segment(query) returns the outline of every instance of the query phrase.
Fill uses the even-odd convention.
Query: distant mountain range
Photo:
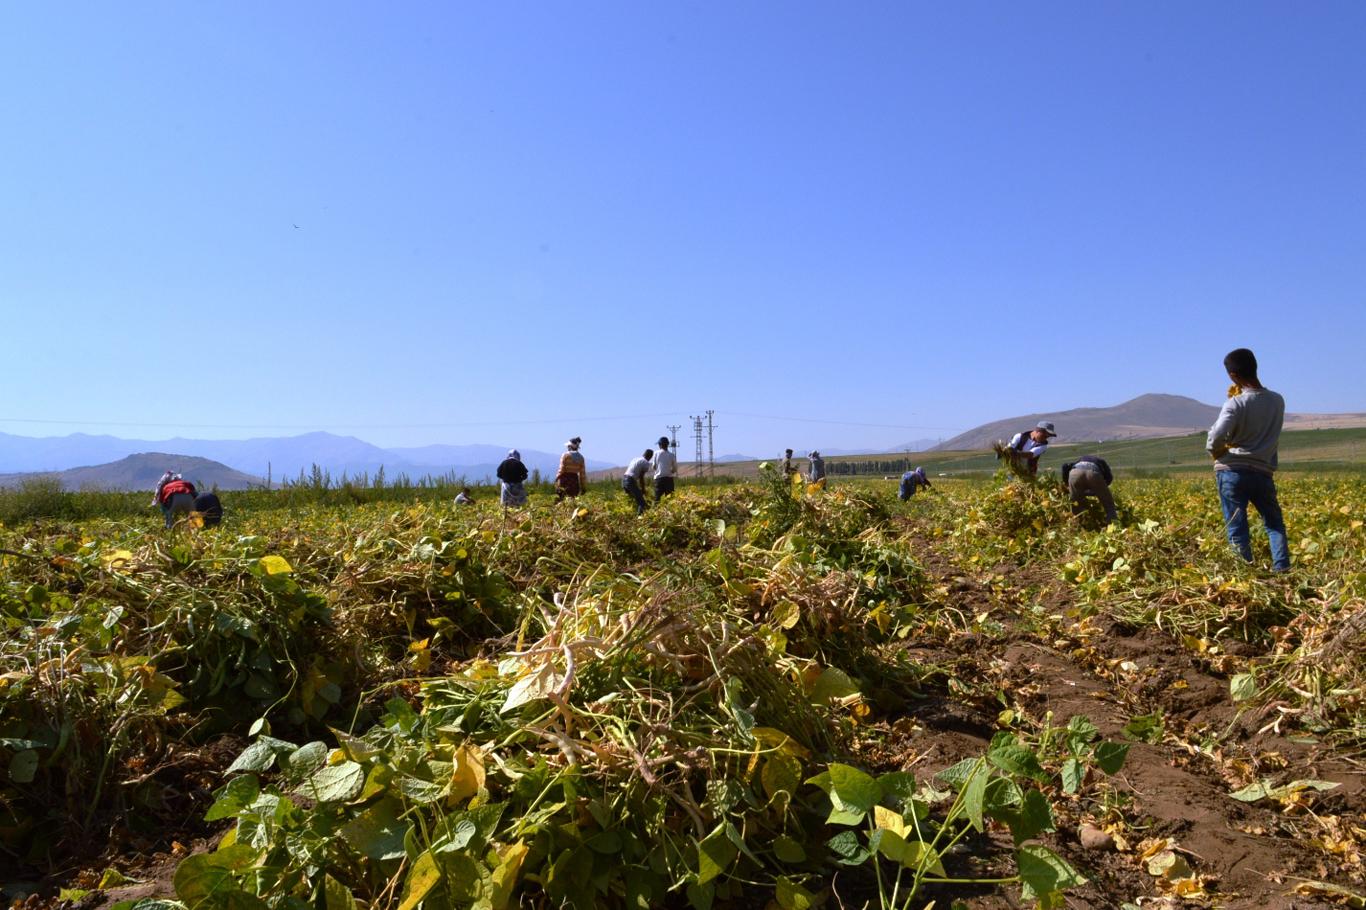
[[[27,473],[0,474],[0,488],[16,486],[33,477],[44,476],[55,478],[65,489],[74,491],[87,489],[132,491],[141,490],[152,491],[169,464],[174,463],[180,473],[200,490],[243,490],[264,485],[264,479],[248,475],[208,459],[157,453],[143,453],[128,456],[110,464],[75,468],[43,474]]]
[[[974,428],[934,446],[932,450],[979,450],[988,448],[997,440],[1007,441],[1016,433],[1033,427],[1042,419],[1054,422],[1059,442],[1105,441],[1123,439],[1152,438],[1183,435],[1208,429],[1217,417],[1220,408],[1188,397],[1164,394],[1145,394],[1116,406],[1101,408],[1080,408],[1056,412],[1030,414],[994,421]],[[1317,415],[1313,414],[1286,414],[1286,428],[1306,429],[1317,426],[1366,426],[1366,414]]]
[[[385,449],[356,438],[318,432],[291,437],[238,440],[200,440],[179,438],[158,441],[126,439],[105,435],[74,434],[62,437],[33,438],[0,433],[0,473],[39,472],[62,472],[75,467],[106,465],[135,454],[166,453],[170,462],[157,471],[157,477],[168,467],[183,471],[189,457],[207,459],[260,478],[271,477],[275,483],[296,478],[316,464],[339,480],[342,474],[354,477],[365,473],[372,477],[382,466],[389,480],[403,473],[414,479],[451,473],[473,480],[491,477],[509,448],[501,445],[433,445],[421,447]],[[520,452],[528,469],[554,475],[560,454],[524,449]],[[588,459],[590,470],[610,467],[609,463]]]

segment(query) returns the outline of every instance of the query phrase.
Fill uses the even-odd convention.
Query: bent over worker
[[[1110,488],[1114,478],[1108,462],[1098,456],[1084,455],[1076,460],[1062,465],[1063,482],[1068,487],[1074,515],[1080,513],[1088,496],[1093,496],[1099,500],[1105,510],[1107,523],[1113,523],[1118,515]]]

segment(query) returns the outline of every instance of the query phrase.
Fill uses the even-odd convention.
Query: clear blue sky
[[[894,445],[1022,412],[1113,404],[1149,390],[1220,400],[1223,353],[1244,344],[1259,353],[1264,380],[1296,411],[1366,410],[1366,3],[461,3],[151,3],[16,3],[0,6],[0,338],[0,430],[29,436],[101,431],[123,436],[243,437],[328,429],[386,445],[491,442],[554,450],[575,431],[592,457],[621,462],[670,423],[715,408],[718,453]]]

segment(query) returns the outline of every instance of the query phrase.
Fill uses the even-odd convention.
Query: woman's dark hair
[[[1223,363],[1227,372],[1246,378],[1255,379],[1257,375],[1257,362],[1255,356],[1251,350],[1246,348],[1232,350],[1224,359]]]

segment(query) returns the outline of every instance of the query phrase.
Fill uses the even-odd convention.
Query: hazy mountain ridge
[[[63,472],[72,468],[110,464],[132,455],[167,452],[169,461],[162,469],[176,467],[176,459],[205,458],[244,473],[278,482],[297,479],[301,470],[307,475],[315,463],[337,480],[344,474],[350,477],[373,476],[382,467],[390,480],[402,474],[412,478],[453,474],[476,480],[491,477],[510,447],[495,445],[439,445],[386,449],[353,437],[316,432],[290,437],[266,437],[241,440],[202,440],[179,438],[158,441],[127,439],[105,435],[72,434],[64,437],[26,437],[0,433],[0,471],[7,474]],[[559,454],[522,449],[523,460],[529,469],[552,475],[558,467]],[[601,469],[611,463],[589,459],[590,469]]]
[[[174,464],[181,474],[201,491],[216,489],[230,491],[264,486],[264,479],[246,474],[215,461],[197,457],[151,452],[134,454],[108,464],[76,467],[60,471],[0,474],[0,487],[14,487],[34,478],[54,478],[68,491],[91,490],[152,491],[169,464]]]

